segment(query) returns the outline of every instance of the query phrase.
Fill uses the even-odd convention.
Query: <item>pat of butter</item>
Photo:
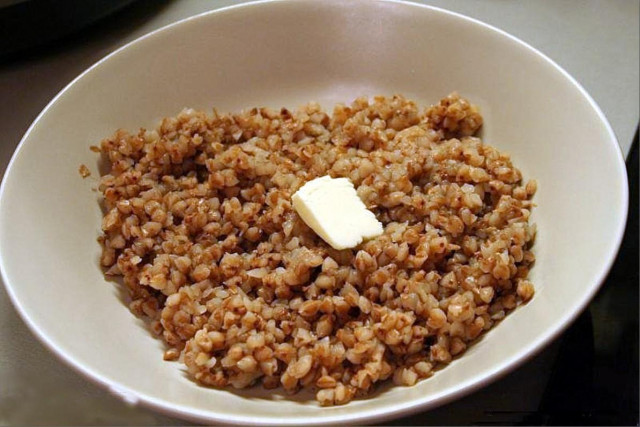
[[[383,227],[372,212],[368,210],[357,194],[353,185],[348,178],[340,178],[334,179],[329,176],[325,176],[310,181],[303,185],[292,197],[293,207],[307,225],[311,228],[326,242],[334,248],[338,250],[355,247],[364,240],[378,236],[383,233]]]

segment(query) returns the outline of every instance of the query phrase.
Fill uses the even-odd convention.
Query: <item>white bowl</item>
[[[386,1],[353,0],[349,1],[271,1],[233,7],[193,17],[149,34],[106,57],[73,81],[47,106],[26,133],[12,159],[0,191],[0,250],[2,277],[13,302],[28,326],[55,354],[89,378],[132,403],[145,405],[172,415],[198,421],[249,424],[313,424],[370,422],[436,406],[480,388],[525,360],[560,333],[588,303],[609,270],[622,238],[628,199],[624,162],[613,132],[597,105],[573,78],[538,51],[502,31],[454,13],[415,4]],[[527,178],[536,177],[539,183],[533,220],[538,223],[537,262],[531,274],[537,290],[534,300],[512,314],[453,364],[411,388],[391,387],[371,397],[337,407],[321,408],[313,401],[278,399],[256,389],[242,392],[203,388],[188,379],[179,364],[162,361],[162,346],[127,309],[120,291],[103,277],[98,261],[101,212],[93,190],[97,179],[97,156],[87,148],[119,128],[152,127],[160,117],[174,115],[185,106],[233,111],[252,106],[295,107],[314,99],[326,107],[364,95],[401,93],[426,105],[455,90],[479,104],[485,117],[484,138],[489,143],[510,153]],[[94,176],[84,181],[77,173],[80,163],[89,164]]]

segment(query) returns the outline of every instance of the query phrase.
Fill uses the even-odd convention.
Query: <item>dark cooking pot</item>
[[[45,43],[68,34],[94,22],[120,9],[135,0],[0,0],[0,56]]]

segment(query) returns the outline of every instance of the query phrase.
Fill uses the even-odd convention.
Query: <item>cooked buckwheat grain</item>
[[[344,404],[390,377],[395,384],[411,386],[466,350],[467,346],[515,307],[533,296],[533,285],[526,279],[534,258],[531,248],[536,228],[529,221],[536,181],[524,182],[508,156],[473,136],[483,123],[477,108],[454,93],[421,113],[415,103],[400,96],[356,99],[350,106],[338,105],[330,116],[313,102],[296,111],[256,108],[233,115],[185,110],[175,117],[164,119],[157,129],[133,134],[120,130],[100,143],[100,150],[110,161],[111,171],[100,179],[104,208],[101,262],[109,276],[120,276],[131,294],[131,311],[150,320],[151,330],[167,342],[166,360],[182,359],[194,379],[207,386],[243,388],[261,382],[266,389],[281,386],[288,391],[314,387],[320,405]],[[384,226],[384,234],[353,249],[335,251],[305,225],[292,208],[290,196],[307,181],[325,175],[350,178],[362,200]]]

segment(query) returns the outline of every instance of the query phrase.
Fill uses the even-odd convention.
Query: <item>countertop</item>
[[[589,307],[563,335],[522,366],[489,386],[462,399],[428,412],[397,420],[392,424],[638,424],[638,177],[637,132],[639,113],[639,2],[634,0],[429,0],[422,3],[443,7],[484,21],[517,36],[548,55],[577,79],[599,104],[614,129],[623,152],[628,158],[631,187],[630,219],[623,247],[609,277]],[[31,122],[54,95],[83,70],[113,50],[150,31],[188,16],[240,2],[195,0],[167,1],[140,0],[98,23],[50,44],[0,60],[0,171],[2,175],[17,144]],[[187,423],[142,408],[131,407],[85,379],[51,355],[30,333],[10,304],[4,288],[0,289],[0,425],[174,425]]]

